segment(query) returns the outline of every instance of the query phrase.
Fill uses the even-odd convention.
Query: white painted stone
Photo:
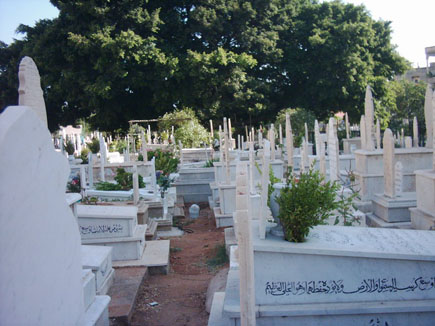
[[[266,140],[264,140],[264,144],[263,146],[264,150],[263,157],[262,171],[261,182],[261,216],[259,225],[259,229],[260,239],[264,239],[266,235],[266,220],[269,214],[269,209],[267,205],[268,193],[269,175],[270,153],[270,143]]]
[[[272,162],[275,161],[276,157],[276,153],[275,138],[275,129],[274,124],[271,124],[270,135],[269,142],[270,140],[270,149],[271,153],[270,155],[270,159]]]
[[[77,212],[79,229],[82,239],[88,239],[111,238],[133,236],[133,234],[137,225],[137,206],[123,206],[89,205],[77,205]]]
[[[395,158],[394,157],[394,142],[393,135],[390,129],[387,128],[384,133],[383,144],[383,154],[384,176],[384,195],[391,198],[395,198],[395,193],[394,178],[395,174],[394,169],[395,168],[394,163]]]
[[[44,124],[45,128],[48,125],[47,118],[45,102],[43,96],[43,92],[41,87],[39,71],[35,63],[32,58],[26,56],[22,58],[22,59],[19,65],[19,74],[18,72],[19,85],[18,94],[19,92],[18,105],[21,106],[27,106],[32,108]]]
[[[314,126],[315,134],[315,141],[316,155],[319,156],[320,156],[320,149],[321,145],[320,132],[319,125],[317,119],[315,121],[315,128]]]
[[[366,149],[372,151],[370,150],[374,150],[373,136],[374,116],[374,106],[371,89],[369,85],[367,85],[365,97],[365,112],[366,126],[365,124],[366,130]]]
[[[413,147],[412,144],[412,137],[408,136],[407,136],[404,138],[405,148],[409,148],[408,149]]]
[[[287,168],[293,168],[293,137],[292,133],[290,117],[289,113],[286,113],[285,118],[286,116],[286,131],[285,129],[286,135],[286,142],[287,160]]]
[[[348,114],[346,111],[345,116],[345,121],[346,135],[346,139],[350,139],[350,127],[349,123]]]
[[[83,269],[82,272],[82,281],[84,297],[84,305],[86,311],[92,303],[95,299],[96,294],[95,275],[93,274],[91,269]]]
[[[419,147],[419,135],[418,124],[417,117],[414,117],[413,120],[413,146],[415,147]]]
[[[380,123],[378,118],[376,121],[376,147],[378,150],[381,149],[381,136]]]
[[[112,247],[107,246],[103,246],[81,245],[81,251],[82,259],[81,261],[84,269],[91,269],[95,277],[95,284],[94,291],[99,295],[103,295],[107,293],[110,287],[113,283],[114,274],[114,270],[112,267]]]
[[[430,84],[428,84],[426,89],[424,107],[424,111],[426,127],[426,147],[429,148],[433,148],[433,137],[434,133],[433,130],[433,109],[432,104],[433,92]]]
[[[241,326],[256,326],[255,308],[254,275],[254,261],[252,240],[251,231],[251,219],[248,214],[248,203],[249,195],[248,182],[247,178],[248,174],[246,163],[239,163],[237,167],[236,190],[236,203],[237,209],[235,214],[237,227],[235,230],[238,243],[238,255],[240,279],[240,308]]]
[[[361,147],[361,149],[366,150],[367,150],[367,144],[366,127],[366,120],[364,115],[362,115],[360,121],[360,128],[359,126],[360,131]]]
[[[334,118],[330,118],[329,120],[328,127],[328,147],[329,169],[329,177],[331,181],[335,181],[338,180],[339,175],[338,156],[338,143],[337,138],[335,134],[335,130]]]
[[[401,162],[399,161],[397,162],[396,162],[394,170],[395,176],[394,180],[395,192],[396,196],[401,196],[403,191],[403,167]]]
[[[84,303],[80,246],[80,237],[76,221],[65,199],[65,190],[70,168],[65,157],[55,151],[48,129],[32,108],[19,106],[7,108],[0,116],[0,151],[8,155],[0,155],[0,221],[2,226],[0,230],[0,291],[1,295],[0,314],[0,325],[79,325],[84,313]]]

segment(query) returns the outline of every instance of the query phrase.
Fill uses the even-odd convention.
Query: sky
[[[347,3],[352,3],[357,5],[364,4],[374,19],[380,20],[392,21],[392,43],[397,45],[397,51],[404,57],[413,63],[414,67],[426,67],[425,47],[435,46],[435,21],[433,18],[435,11],[435,0],[343,0]],[[14,33],[19,24],[23,24],[33,26],[37,20],[47,18],[51,19],[58,15],[58,10],[47,0],[0,0],[0,40],[8,44],[12,42],[14,38],[19,40],[22,36]]]

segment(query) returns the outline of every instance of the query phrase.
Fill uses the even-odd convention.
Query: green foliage
[[[164,198],[165,193],[169,188],[170,187],[172,182],[173,182],[173,179],[170,179],[169,176],[165,175],[161,174],[163,175],[160,175],[157,181],[158,184],[160,188],[161,197]]]
[[[167,130],[171,130],[171,126],[174,126],[175,130],[175,137],[177,141],[181,141],[184,147],[201,147],[201,142],[208,143],[210,140],[210,136],[206,129],[201,125],[193,110],[188,108],[181,110],[176,110],[170,113],[166,113],[163,117],[159,122],[158,126],[160,131]]]
[[[129,190],[133,188],[133,174],[125,171],[126,170],[122,168],[118,168],[117,173],[114,179],[117,183],[116,184],[108,182],[102,182],[95,184],[96,190],[106,190],[110,191],[115,190]],[[139,188],[143,188],[145,187],[145,183],[143,181],[143,177],[140,175],[138,175],[139,184]]]
[[[291,178],[287,181],[287,186],[282,189],[277,201],[280,207],[278,216],[283,227],[286,241],[303,242],[313,226],[322,224],[332,215],[331,212],[338,208],[336,197],[336,192],[340,187],[338,183],[325,182],[324,178],[320,175],[319,171],[314,171],[313,166],[306,172],[300,174],[299,179]],[[289,175],[292,175],[290,171]]]
[[[70,141],[69,140],[65,142],[64,147],[65,151],[70,155],[73,155],[75,151],[75,149],[74,144]]]
[[[179,159],[175,157],[173,152],[169,151],[164,151],[160,149],[156,149],[155,151],[148,151],[147,153],[148,157],[148,161],[150,161],[154,156],[155,158],[155,167],[156,171],[162,171],[163,175],[167,176],[171,173],[176,172],[178,167],[179,161]]]
[[[32,56],[39,68],[46,104],[50,130],[84,119],[94,128],[107,131],[128,129],[128,120],[155,118],[166,112],[185,107],[191,107],[202,121],[230,116],[234,122],[247,122],[258,125],[261,121],[269,123],[280,109],[291,107],[300,107],[314,112],[319,119],[329,116],[331,112],[347,111],[355,121],[362,111],[365,86],[377,80],[387,81],[406,70],[406,61],[397,54],[391,42],[391,22],[373,20],[366,8],[337,1],[286,0],[240,1],[231,0],[215,1],[165,1],[151,0],[87,1],[81,0],[63,1],[53,0],[53,4],[59,9],[59,17],[51,20],[39,20],[34,27],[19,25],[18,30],[25,38],[8,45],[0,42],[0,109],[16,103],[17,69],[20,58],[25,55]]]
[[[334,224],[335,225],[339,224],[340,220],[340,216],[342,218],[344,226],[351,226],[355,223],[361,224],[361,221],[357,220],[353,214],[356,209],[356,207],[353,202],[359,195],[359,193],[350,188],[352,192],[350,195],[346,195],[344,186],[341,191],[338,192],[338,200],[337,215]]]
[[[122,154],[127,147],[127,140],[118,138],[114,140],[113,141],[110,145],[110,150],[113,151],[118,152]]]
[[[215,158],[217,159],[211,159],[206,162],[203,167],[205,168],[209,168],[214,166],[213,162],[214,163],[215,162],[219,162],[219,158]]]
[[[100,150],[100,144],[98,139],[97,138],[93,138],[91,141],[91,142],[86,143],[89,149],[93,154],[97,154]]]
[[[294,147],[299,147],[300,146],[305,133],[304,123],[307,123],[308,129],[314,130],[314,122],[316,118],[313,112],[299,108],[294,109],[287,109],[281,110],[278,114],[275,123],[276,128],[280,123],[283,128],[283,134],[285,131],[285,114],[288,113],[290,114],[291,125],[294,138]]]
[[[281,180],[274,175],[273,171],[272,166],[269,166],[269,176],[268,193],[268,199],[267,203],[269,207],[270,205],[271,196],[274,191],[273,185],[276,183],[281,182]]]
[[[82,148],[81,155],[80,153],[80,157],[82,160],[82,164],[88,164],[88,156],[89,152],[90,152],[88,148]]]
[[[80,193],[81,191],[81,186],[80,177],[78,176],[74,176],[71,181],[67,183],[67,192],[74,193]]]

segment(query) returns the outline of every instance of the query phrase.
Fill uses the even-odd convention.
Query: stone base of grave
[[[367,213],[365,216],[365,220],[366,226],[371,227],[383,228],[398,229],[412,229],[412,227],[411,222],[386,222],[372,213]]]
[[[402,222],[410,222],[410,217],[409,208],[416,207],[417,203],[416,192],[405,192],[395,198],[390,198],[383,195],[377,194],[374,196],[373,203],[373,212],[376,216],[389,223]]]
[[[412,227],[413,229],[422,230],[435,230],[435,216],[433,215],[428,214],[418,208],[410,208],[411,220]]]
[[[113,266],[116,268],[123,267],[147,267],[149,274],[153,275],[158,274],[166,274],[169,272],[170,260],[169,262],[170,244],[170,240],[156,240],[152,241],[148,241],[146,246],[140,259],[131,260],[117,261],[113,262]]]
[[[231,184],[225,184],[219,185],[219,204],[220,210],[222,214],[232,214],[235,210],[236,191],[236,187],[235,182]]]
[[[108,306],[110,301],[110,297],[106,295],[96,295],[95,275],[93,273],[90,269],[84,269],[82,272],[82,282],[84,298],[85,309],[85,313],[81,322],[80,325],[95,326],[109,326]]]
[[[209,196],[212,194],[210,187],[210,180],[192,180],[190,181],[186,181],[178,182],[174,185],[177,187],[177,194],[183,196],[184,202],[189,203],[207,202]]]
[[[211,309],[208,321],[208,326],[232,326],[234,325],[229,318],[226,318],[223,314],[223,308],[225,296],[225,292],[215,292],[213,298]]]
[[[157,237],[157,231],[158,223],[152,219],[149,219],[148,222],[146,233],[145,238],[146,236],[146,241],[148,241],[155,240]]]
[[[99,246],[83,245],[81,247],[82,260],[82,264],[84,269],[90,269],[95,276],[95,290],[98,295],[105,295],[108,291],[113,282],[114,274],[114,270],[112,267],[112,247]]]
[[[147,267],[127,267],[123,268],[116,268],[116,276],[113,284],[109,292],[111,299],[109,307],[109,315],[111,326],[121,326],[130,325],[130,322],[137,299],[137,294],[142,284],[148,275],[148,271]]]
[[[216,203],[218,201],[219,197],[219,189],[217,183],[214,181],[209,183],[212,194],[211,196],[214,203]]]
[[[221,211],[220,207],[214,207],[213,210],[214,215],[217,228],[234,226],[232,225],[234,224],[233,220],[233,216],[231,212],[231,214],[222,214]]]
[[[274,305],[264,305],[256,306],[256,326],[286,326],[290,325],[325,326],[350,325],[354,326],[381,325],[407,326],[412,325],[431,326],[435,317],[435,300],[415,300],[411,302],[403,301],[391,301],[324,303]],[[225,294],[218,295],[216,305],[214,301],[212,307],[213,317],[208,325],[233,325],[240,326],[239,270],[229,270]]]
[[[157,225],[157,232],[162,231],[170,231],[173,225],[173,216],[169,214],[168,215],[167,217],[160,217],[158,218],[154,217],[149,220],[153,220]]]
[[[357,209],[364,213],[368,213],[373,211],[373,207],[372,202],[371,200],[364,201],[356,199],[355,198],[354,203]]]
[[[224,230],[225,240],[225,242],[226,252],[229,257],[230,255],[230,248],[235,245],[237,245],[237,240],[235,236],[234,228],[233,227],[229,227]]]
[[[343,150],[344,154],[349,154],[353,153],[354,150],[361,149],[361,138],[357,137],[359,138],[344,138],[343,141]]]
[[[142,255],[145,247],[145,235],[147,227],[146,225],[137,225],[134,232],[133,236],[129,237],[110,238],[94,239],[82,239],[82,244],[87,245],[109,246],[113,248],[112,255],[112,261],[127,260],[135,260],[139,259]]]
[[[160,199],[159,200],[151,201],[146,201],[146,202],[148,206],[148,214],[149,218],[161,218],[163,215],[163,205]],[[168,198],[168,216],[172,217],[174,213],[175,200],[173,200],[170,198]]]
[[[148,220],[148,206],[145,202],[144,200],[140,200],[138,204],[136,205],[138,209],[137,212],[137,223],[140,224],[147,224]],[[98,203],[98,206],[134,206],[134,202],[132,201],[125,201],[119,202],[115,201],[113,202],[102,202]]]

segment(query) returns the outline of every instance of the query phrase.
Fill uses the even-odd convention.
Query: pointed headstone
[[[381,136],[380,123],[378,118],[376,121],[376,147],[378,150],[381,149]]]
[[[279,124],[279,144],[282,145],[283,145],[283,139],[282,126],[283,125]]]
[[[270,142],[264,139],[263,150],[262,175],[261,176],[261,205],[262,209],[259,228],[260,235],[260,239],[265,239],[266,233],[266,220],[268,216],[268,207],[267,203],[268,199],[269,172],[270,158]]]
[[[317,119],[315,121],[315,125],[314,129],[315,133],[314,135],[315,137],[315,141],[316,155],[319,156],[320,156],[320,148],[321,144],[320,133],[319,125]]]
[[[275,161],[276,156],[275,139],[275,131],[274,124],[271,124],[270,135],[270,140],[271,156],[271,160],[272,162]]]
[[[412,138],[410,136],[406,136],[405,139],[404,144],[405,142],[405,148],[409,149],[412,148]]]
[[[338,143],[337,138],[335,134],[335,119],[330,117],[328,125],[329,130],[328,135],[328,151],[329,163],[330,181],[334,181],[338,180],[339,172],[339,167],[337,159],[338,155]]]
[[[293,161],[293,137],[292,133],[290,117],[289,113],[286,113],[285,118],[286,116],[286,131],[285,129],[286,135],[286,141],[287,161],[287,168],[293,168],[294,164]]]
[[[227,120],[224,116],[223,120],[224,130],[224,156],[225,176],[225,180],[226,184],[229,184],[231,180],[230,181],[230,176],[229,157],[229,144],[228,127]]]
[[[395,174],[394,170],[395,166],[394,162],[395,158],[394,159],[395,154],[393,134],[389,128],[387,128],[384,133],[383,144],[383,154],[384,176],[384,195],[391,198],[395,198],[395,193],[394,178]]]
[[[256,193],[254,183],[254,175],[255,163],[254,154],[255,156],[254,149],[254,144],[255,143],[251,142],[249,144],[249,172],[250,190],[251,194],[255,194]]]
[[[214,136],[213,123],[213,122],[210,118],[209,123],[210,121],[210,130],[211,138],[213,141]]]
[[[308,135],[308,130],[307,123],[304,123],[305,137],[305,139],[307,143],[309,142]]]
[[[359,126],[360,131],[361,147],[361,149],[366,150],[367,150],[366,137],[366,120],[364,115],[361,116],[360,124],[360,128]]]
[[[133,179],[133,199],[134,205],[137,205],[139,202],[139,183],[137,166],[138,165],[134,164],[133,169],[133,173],[132,177]]]
[[[434,132],[432,120],[433,120],[433,104],[432,106],[433,100],[432,102],[433,93],[430,84],[428,84],[426,89],[424,107],[424,111],[426,127],[426,148],[428,148],[432,149],[433,147],[433,138]]]
[[[38,69],[35,63],[32,58],[26,56],[22,58],[22,59],[19,65],[19,74],[18,72],[19,85],[18,94],[19,92],[18,104],[21,106],[27,106],[32,108],[44,124],[45,128],[48,126],[46,109],[45,102],[43,96],[43,92],[41,86],[40,77]]]
[[[93,173],[93,166],[94,162],[93,161],[94,157],[92,153],[93,152],[89,152],[88,157],[88,170],[89,184],[89,188],[93,189],[93,180],[94,182]]]
[[[373,136],[374,116],[374,107],[371,89],[369,85],[367,85],[365,97],[365,117],[366,121],[365,125],[366,131],[366,141],[365,139],[366,145],[366,149],[370,151],[374,150]]]
[[[414,117],[413,120],[413,146],[415,147],[419,147],[419,137],[418,124],[417,117]]]
[[[350,128],[349,123],[348,114],[346,111],[345,116],[345,122],[346,134],[346,138],[349,139],[350,139]]]

